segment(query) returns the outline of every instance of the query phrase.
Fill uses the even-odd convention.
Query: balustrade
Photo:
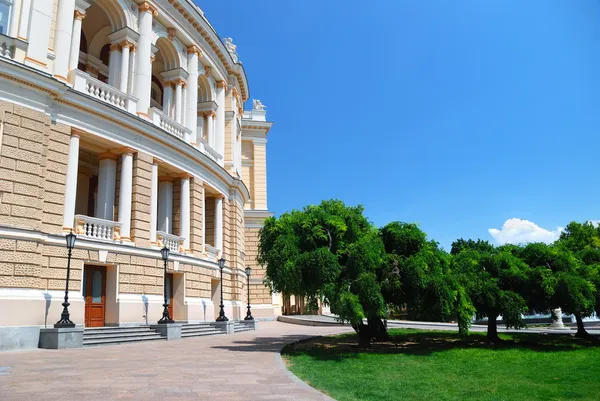
[[[184,253],[184,243],[185,237],[178,236],[164,232],[158,231],[157,234],[157,239],[158,245],[161,249],[166,246],[171,252]]]
[[[111,242],[120,240],[120,231],[121,223],[82,215],[75,215],[75,223],[77,234],[85,238],[103,241],[107,241]]]

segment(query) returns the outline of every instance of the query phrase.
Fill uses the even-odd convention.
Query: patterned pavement
[[[279,357],[279,351],[285,344],[312,336],[332,334],[352,330],[346,327],[312,327],[274,322],[259,322],[257,331],[230,335],[190,338],[174,341],[165,341],[63,350],[39,350],[4,352],[0,354],[0,400],[5,401],[42,399],[46,401],[59,400],[63,401],[78,400],[92,401],[125,400],[165,401],[170,400],[218,400],[222,401],[253,400],[332,400],[302,382],[285,369]]]

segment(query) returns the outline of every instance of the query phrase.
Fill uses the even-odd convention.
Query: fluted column
[[[175,83],[175,121],[180,124],[182,123],[182,87],[184,82],[182,79],[178,79]]]
[[[111,44],[110,48],[109,65],[109,71],[108,84],[117,88],[119,84],[119,70],[121,66],[121,52],[119,44]]]
[[[168,117],[172,118],[174,117],[172,112],[173,104],[173,89],[170,82],[165,82],[165,83],[163,87],[163,111]]]
[[[214,236],[214,240],[215,248],[219,249],[223,256],[223,199],[222,195],[218,195],[215,199],[215,215]]]
[[[78,63],[79,63],[80,45],[82,22],[86,15],[86,14],[79,11],[75,9],[74,14],[73,25],[71,42],[69,62],[68,69],[69,71],[77,69]]]
[[[114,204],[115,198],[116,176],[117,159],[118,155],[111,153],[104,153],[99,156],[98,190],[95,217],[106,220],[112,221],[114,218]]]
[[[55,57],[54,62],[54,77],[62,81],[67,82],[67,79],[72,38],[73,26],[73,21],[75,9],[75,0],[59,0],[57,10],[55,27],[54,46]]]
[[[121,225],[121,239],[125,241],[130,241],[131,214],[132,194],[133,164],[133,153],[136,152],[132,149],[126,148],[123,150],[122,157],[120,187],[119,197],[118,220]]]
[[[72,133],[70,137],[68,157],[66,180],[64,205],[63,226],[63,230],[71,230],[74,225],[74,220],[76,200],[77,190],[78,166],[79,152],[79,144],[80,140],[78,134]]]
[[[32,0],[21,0],[19,20],[18,30],[17,37],[23,40],[28,40],[28,31],[30,20],[31,6]]]
[[[206,114],[207,140],[207,142],[212,149],[216,150],[215,147],[215,141],[214,122],[215,112],[211,111]]]
[[[198,88],[198,62],[200,55],[200,51],[196,46],[188,47],[188,60],[187,68],[188,66],[187,88],[186,111],[186,127],[192,131],[192,138],[189,139],[193,144],[197,144],[197,110]]]
[[[187,253],[190,249],[190,180],[191,176],[188,174],[183,174],[180,181],[181,185],[180,196],[180,236],[184,237],[184,248]]]
[[[13,4],[11,12],[10,30],[7,34],[11,37],[17,37],[18,33],[18,28],[20,17],[21,0],[13,0]]]
[[[157,245],[157,235],[158,209],[158,163],[157,159],[154,159],[151,169],[151,200],[150,223],[150,240],[152,245]]]
[[[225,133],[224,134],[225,122],[225,93],[227,86],[226,80],[217,82],[216,98],[218,107],[216,112],[215,135],[215,145],[214,149],[221,155],[223,156],[220,160],[220,164],[223,165],[224,161],[224,157]]]
[[[160,179],[159,190],[158,220],[158,230],[170,234],[172,230],[173,197],[173,183],[171,177],[164,177]]]
[[[120,79],[119,88],[122,92],[126,93],[128,84],[129,77],[130,51],[131,45],[128,41],[124,41],[120,44],[121,50],[121,56]]]
[[[157,10],[147,2],[143,2],[138,6],[139,10],[139,16],[138,20],[139,28],[139,36],[137,46],[135,84],[134,88],[135,90],[134,96],[138,99],[137,108],[138,115],[146,116],[150,107],[151,81],[152,77],[151,52],[152,30],[152,24],[153,16],[157,16]]]

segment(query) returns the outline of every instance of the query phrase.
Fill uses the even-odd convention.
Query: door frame
[[[107,267],[103,265],[84,264],[84,268],[83,272],[84,278],[82,285],[82,296],[85,292],[84,301],[84,327],[103,327],[106,325],[107,291],[106,287],[107,277]],[[88,298],[91,300],[92,294],[92,286],[93,282],[89,273],[97,270],[102,271],[102,296],[101,294],[103,308],[102,326],[90,326],[90,314],[89,310],[91,307],[91,301],[88,304]]]

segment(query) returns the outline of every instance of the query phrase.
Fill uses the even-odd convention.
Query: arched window
[[[152,77],[151,92],[152,106],[158,108],[162,110],[162,103],[163,87],[159,79],[154,75]]]
[[[104,65],[109,66],[110,52],[110,44],[106,44],[101,49],[99,58],[103,63]]]

